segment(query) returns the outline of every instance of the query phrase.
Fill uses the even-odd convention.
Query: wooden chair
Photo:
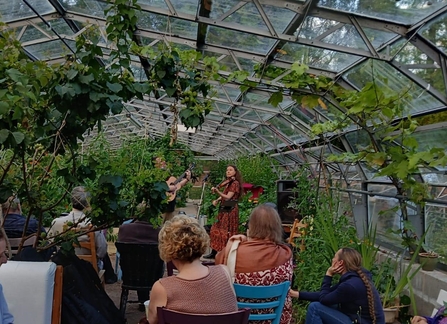
[[[288,243],[292,245],[292,246],[296,246],[295,241],[296,238],[300,238],[302,235],[302,230],[306,228],[308,225],[302,222],[304,221],[297,219],[295,219],[295,220],[290,231],[290,235],[288,241]],[[301,241],[300,248],[302,250],[304,250],[304,245],[303,241]]]
[[[285,302],[290,286],[290,282],[288,281],[279,284],[268,286],[254,286],[234,284],[236,295],[238,299],[238,308],[249,308],[255,311],[250,314],[249,319],[251,321],[261,321],[270,320],[272,324],[279,324]],[[262,310],[262,313],[257,313],[256,310]]]
[[[91,263],[96,272],[97,272],[103,286],[105,285],[105,281],[104,276],[105,270],[98,270],[98,262],[96,252],[95,236],[95,232],[90,232],[85,235],[89,236],[87,241],[79,241],[79,244],[74,243],[74,246],[79,248],[86,249],[83,251],[88,251],[87,254],[81,253],[76,253],[77,257],[90,263]]]
[[[136,300],[128,300],[128,295],[130,290],[141,290],[145,289],[150,290],[155,282],[159,279],[163,277],[164,267],[164,262],[160,259],[158,247],[158,244],[143,244],[116,242],[115,245],[120,255],[120,265],[122,272],[122,288],[120,300],[120,310],[124,318],[125,317],[126,307],[127,303],[136,303],[140,301]]]
[[[158,323],[161,324],[229,324],[227,323],[236,324],[247,324],[249,319],[250,309],[246,308],[231,313],[215,314],[194,314],[178,312],[168,309],[164,307],[157,307]]]
[[[10,258],[15,255],[17,254],[19,246],[22,240],[22,238],[8,238],[11,247],[11,251],[7,251],[9,252],[9,256]],[[24,242],[22,247],[32,246],[35,243],[36,239],[36,235],[32,235],[31,237],[27,238]]]

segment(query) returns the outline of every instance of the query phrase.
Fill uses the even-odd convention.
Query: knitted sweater
[[[172,276],[166,277],[159,280],[160,284],[164,287],[167,293],[167,301],[166,308],[177,311],[182,312],[200,314],[216,314],[237,311],[237,301],[230,282],[229,276],[221,265],[209,267],[209,274],[202,278],[193,280],[188,280]]]

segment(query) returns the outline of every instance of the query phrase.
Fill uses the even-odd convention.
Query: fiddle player
[[[226,180],[216,187],[212,187],[211,191],[219,196],[213,203],[214,206],[219,205],[219,212],[217,218],[217,222],[212,225],[210,233],[211,245],[212,250],[210,254],[204,256],[204,258],[214,258],[217,252],[223,250],[225,247],[229,238],[238,233],[239,219],[239,212],[237,202],[240,198],[243,192],[242,183],[242,177],[240,172],[235,165],[228,165],[226,171]]]

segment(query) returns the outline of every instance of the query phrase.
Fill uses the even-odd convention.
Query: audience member
[[[271,285],[278,284],[285,281],[292,281],[293,268],[292,255],[291,249],[286,245],[282,243],[283,230],[281,220],[275,209],[267,205],[261,205],[253,209],[248,222],[247,236],[241,235],[232,236],[223,251],[218,253],[215,260],[216,264],[227,264],[234,275],[234,283],[257,286],[262,285]],[[290,323],[292,318],[292,307],[291,298],[287,296],[280,323],[285,324]],[[230,253],[236,253],[235,264],[233,265],[228,262]],[[232,243],[236,241],[239,245]]]
[[[1,323],[4,324],[9,324],[14,323],[14,319],[13,315],[9,312],[8,306],[3,293],[3,289],[1,283],[0,286],[0,315]],[[6,241],[2,231],[0,231],[0,266],[5,263],[7,263],[7,258],[5,253],[6,251]]]
[[[354,323],[371,324],[384,324],[385,322],[383,310],[379,295],[371,280],[371,273],[361,267],[362,261],[360,253],[354,249],[350,248],[342,248],[336,252],[331,265],[326,272],[319,292],[308,292],[291,290],[289,294],[293,297],[303,300],[311,301],[307,311],[306,320],[306,324],[325,323],[350,324]],[[341,274],[339,281],[336,285],[331,286],[332,280],[335,274]]]
[[[443,307],[439,308],[435,315],[433,317],[423,316],[414,316],[411,320],[411,324],[447,324],[447,317],[444,315],[446,311],[446,306],[441,306]]]
[[[200,226],[194,218],[182,215],[177,215],[170,221],[166,221],[159,234],[159,243],[160,257],[167,262],[172,261],[178,270],[178,275],[163,278],[156,282],[152,288],[150,296],[149,313],[149,324],[158,324],[157,307],[165,307],[179,312],[209,314],[216,314],[237,311],[237,303],[228,271],[225,266],[206,266],[202,265],[200,258],[209,246],[209,237],[204,228]]]
[[[2,204],[2,209],[4,220],[4,226],[5,232],[8,238],[22,238],[24,228],[26,223],[27,217],[23,216],[21,208],[20,201],[18,198],[10,197],[6,202]],[[39,221],[32,216],[29,220],[25,235],[28,236],[32,234],[37,233],[39,226]],[[41,226],[41,233],[46,233],[45,229]]]
[[[119,228],[117,241],[125,243],[158,244],[158,235],[161,229],[155,228],[149,222],[137,220],[133,220],[132,222],[123,224]],[[142,289],[137,291],[138,298],[139,304],[139,310],[144,312],[145,308],[143,302],[149,299],[149,289]]]
[[[71,223],[79,228],[86,228],[90,226],[90,221],[85,214],[84,210],[89,207],[88,199],[89,195],[82,186],[74,187],[71,194],[72,210],[68,215],[64,215],[53,220],[52,224],[49,230],[48,237],[52,237],[67,230],[68,223]],[[106,283],[113,283],[117,281],[110,259],[107,253],[107,242],[103,233],[98,230],[95,234],[96,253],[98,261],[98,269],[105,269],[105,274],[104,274]],[[85,254],[90,252],[82,248],[76,248],[76,254]],[[88,236],[84,235],[78,238],[79,241],[83,241],[88,240]]]

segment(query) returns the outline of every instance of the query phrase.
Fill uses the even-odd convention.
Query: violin
[[[221,188],[226,186],[236,179],[234,176],[229,178],[228,178],[221,181],[215,188]]]

